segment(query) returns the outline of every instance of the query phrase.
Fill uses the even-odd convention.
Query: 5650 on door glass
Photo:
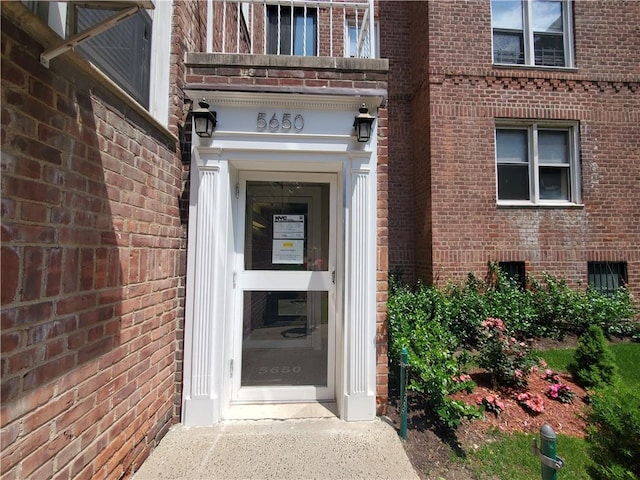
[[[275,374],[273,375],[279,374],[297,374],[302,372],[302,368],[299,366],[292,366],[294,367],[286,366],[275,366],[269,367],[263,366],[259,368],[258,374]]]

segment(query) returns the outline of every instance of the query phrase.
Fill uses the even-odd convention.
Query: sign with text
[[[273,216],[273,239],[304,239],[304,215],[287,215],[279,214]]]
[[[273,239],[272,260],[272,264],[294,264],[296,265],[304,263],[303,248],[304,240],[278,239]]]
[[[278,214],[273,216],[273,237],[272,264],[295,264],[299,265],[304,263],[304,215],[296,215]]]

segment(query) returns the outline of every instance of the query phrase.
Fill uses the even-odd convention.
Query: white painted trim
[[[224,361],[225,303],[226,254],[228,238],[225,230],[218,227],[227,224],[229,207],[227,182],[228,172],[225,162],[213,167],[202,168],[198,163],[198,156],[194,151],[191,174],[192,190],[190,204],[189,248],[188,252],[187,299],[185,315],[185,341],[183,403],[183,424],[190,426],[216,423],[220,417],[220,400],[223,384]]]
[[[155,9],[147,12],[152,16],[152,38],[150,70],[149,113],[166,128],[169,123],[170,63],[171,35],[166,33],[171,31],[171,19],[173,12],[173,0],[164,0],[156,2]]]
[[[232,283],[237,231],[232,223],[241,216],[235,199],[235,186],[239,181],[239,172],[244,170],[267,172],[324,172],[337,174],[337,235],[335,300],[336,304],[335,398],[341,418],[351,421],[374,419],[376,405],[376,223],[377,148],[375,128],[370,143],[358,144],[352,136],[340,134],[338,129],[327,119],[339,119],[341,124],[352,118],[348,112],[327,117],[326,111],[349,112],[351,107],[339,107],[340,102],[359,106],[361,98],[325,97],[326,105],[305,111],[305,116],[322,118],[310,135],[258,135],[249,124],[245,133],[234,129],[224,131],[235,111],[242,119],[249,106],[262,106],[261,101],[273,102],[272,95],[214,93],[223,105],[225,95],[241,100],[242,106],[227,107],[212,139],[202,139],[193,134],[192,166],[186,308],[183,422],[189,425],[210,425],[225,417],[230,408],[231,386],[229,363],[232,357],[233,336],[228,322],[235,317]],[[199,192],[201,176],[204,171],[217,171],[212,211],[203,207],[204,192]],[[198,271],[208,264],[199,260],[205,253],[198,254],[198,243],[208,235],[213,236],[210,258],[215,260],[208,278],[198,281]],[[195,310],[200,294],[213,295],[211,316],[202,315],[203,309]],[[206,319],[211,323],[208,346],[196,345],[199,331]],[[196,374],[203,369],[196,362],[205,362],[206,385],[196,390]],[[303,95],[292,95],[289,101],[297,105],[307,105]],[[335,133],[322,134],[324,127]],[[202,292],[203,284],[211,286]]]
[[[220,91],[206,91],[189,89],[184,91],[187,97],[200,100],[204,98],[213,111],[216,107],[252,107],[256,106],[280,108],[296,107],[301,109],[316,110],[354,111],[354,117],[358,112],[359,107],[364,103],[374,113],[384,100],[382,96],[343,96],[335,95],[331,96],[315,94],[298,95],[287,93],[254,92]]]
[[[67,22],[67,16],[68,6],[67,2],[50,2],[49,6],[48,25],[62,38],[66,38]]]
[[[345,242],[346,274],[345,279],[346,291],[350,293],[345,299],[345,317],[352,320],[345,324],[344,358],[346,359],[345,368],[344,403],[341,417],[348,421],[356,421],[372,419],[375,415],[376,381],[376,288],[375,284],[376,268],[376,210],[371,210],[368,206],[376,204],[376,166],[374,162],[369,163],[353,161],[349,173],[350,185],[348,189],[345,224],[347,231]]]
[[[150,0],[145,2],[129,2],[132,6],[137,4],[143,7],[154,7],[146,11],[152,19],[152,38],[149,80],[150,91],[149,96],[149,108],[145,110],[165,128],[169,126],[170,58],[171,35],[167,33],[171,31],[171,20],[173,12],[173,0],[154,1]],[[67,37],[67,26],[69,11],[69,2],[50,2],[47,23],[63,40]],[[120,89],[122,88],[108,75],[99,70],[110,81]],[[126,94],[131,100],[135,101],[130,95]]]

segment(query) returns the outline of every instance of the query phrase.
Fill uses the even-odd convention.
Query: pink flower
[[[520,369],[516,369],[514,372],[515,377],[518,378],[523,378],[523,373]]]
[[[502,320],[497,318],[488,318],[483,321],[481,325],[485,328],[491,329],[494,328],[497,330],[501,331],[505,330],[505,326]]]
[[[456,382],[460,383],[470,381],[472,380],[471,376],[467,374],[461,374],[461,375],[453,377],[453,381]]]
[[[544,412],[544,402],[542,398],[539,394],[532,395],[528,392],[517,394],[518,401],[528,409],[535,413],[540,413]]]
[[[540,359],[539,364],[541,368],[546,368],[547,366],[547,364],[545,360],[544,359]]]
[[[536,374],[537,372],[538,374],[538,367],[534,365],[531,369],[532,373]]]

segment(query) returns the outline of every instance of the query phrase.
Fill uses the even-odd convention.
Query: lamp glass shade
[[[204,99],[199,102],[199,108],[192,111],[192,117],[196,134],[200,137],[211,137],[217,122],[216,113],[209,110],[209,104]]]
[[[369,114],[368,110],[365,104],[359,109],[359,114],[355,116],[354,122],[354,126],[358,143],[359,142],[366,142],[370,139],[372,127],[375,117]]]
[[[213,132],[213,123],[209,116],[210,115],[204,114],[194,115],[193,120],[196,134],[201,137],[211,137]]]
[[[356,129],[356,133],[358,142],[366,142],[370,139],[371,131],[371,120],[360,120],[357,124]]]

